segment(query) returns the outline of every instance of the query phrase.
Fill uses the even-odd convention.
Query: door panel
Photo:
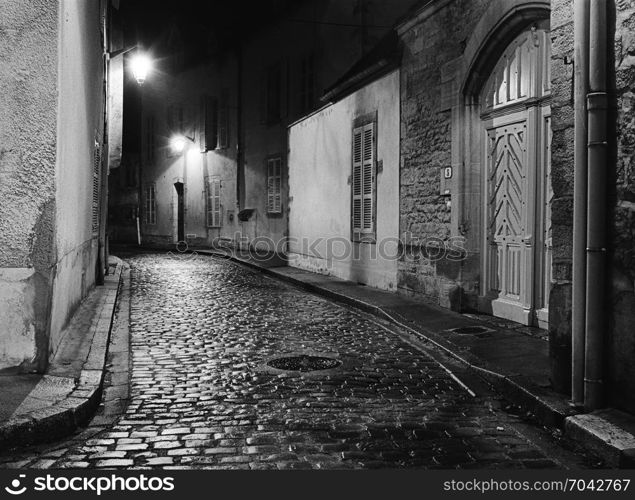
[[[490,287],[490,290],[506,296],[511,293],[513,300],[518,300],[521,288],[519,274],[521,263],[521,246],[524,233],[524,211],[526,156],[525,142],[526,132],[526,122],[492,128],[488,132],[490,151],[487,160],[488,182],[488,237],[491,246],[496,247],[492,254],[503,257],[497,262],[496,287]]]
[[[550,87],[549,82],[550,41],[548,27],[543,24],[526,30],[510,44],[499,59],[482,90],[480,97],[482,126],[484,131],[482,150],[484,170],[483,183],[484,234],[481,310],[514,321],[546,327],[548,320],[548,298],[551,281],[550,144],[551,130],[549,100]]]
[[[490,267],[488,290],[491,300],[505,301],[504,309],[515,308],[519,309],[518,314],[528,305],[525,291],[527,287],[525,264],[531,257],[532,247],[525,244],[527,225],[534,221],[529,220],[526,208],[527,188],[527,121],[523,113],[516,113],[517,120],[499,124],[493,123],[487,131],[487,143],[488,151],[486,164],[487,172],[487,236]]]

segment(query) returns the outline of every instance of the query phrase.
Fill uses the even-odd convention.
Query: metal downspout
[[[574,120],[575,126],[574,149],[574,210],[573,233],[572,301],[572,403],[576,406],[582,406],[584,402],[585,331],[586,283],[587,202],[587,148],[588,138],[587,121],[588,67],[589,47],[588,36],[590,0],[574,0]]]
[[[607,52],[606,27],[607,7],[606,0],[592,0],[589,21],[589,92],[587,100],[588,114],[588,179],[587,222],[587,281],[585,363],[585,385],[584,408],[590,411],[602,406],[604,397],[603,380],[604,332],[606,325],[604,310],[606,262],[606,207],[607,131],[607,83],[606,56]]]

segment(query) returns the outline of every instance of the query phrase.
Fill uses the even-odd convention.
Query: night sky
[[[194,52],[203,58],[206,54],[212,44],[216,50],[226,50],[240,40],[255,33],[259,27],[264,27],[283,11],[292,9],[302,4],[304,0],[263,0],[257,1],[233,0],[180,0],[176,1],[154,0],[121,0],[121,6],[127,40],[132,43],[139,41],[146,47],[155,46],[162,33],[173,23],[179,26],[183,42],[190,53]]]

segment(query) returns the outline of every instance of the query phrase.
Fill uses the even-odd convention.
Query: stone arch
[[[494,0],[490,5],[476,26],[466,44],[466,48],[463,55],[463,75],[461,89],[461,95],[478,95],[482,86],[505,47],[524,29],[533,22],[550,18],[550,0],[542,0],[529,2],[521,0]]]

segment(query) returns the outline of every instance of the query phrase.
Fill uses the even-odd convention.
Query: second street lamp
[[[132,71],[133,75],[135,79],[139,85],[143,85],[148,75],[152,69],[152,61],[146,54],[142,53],[138,53],[133,56],[130,62],[130,67]]]

